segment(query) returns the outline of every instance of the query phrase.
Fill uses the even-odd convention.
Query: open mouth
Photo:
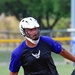
[[[34,35],[33,37],[34,39],[32,40],[38,40],[38,35]]]

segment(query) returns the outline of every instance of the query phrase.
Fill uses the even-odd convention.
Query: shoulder
[[[40,36],[40,40],[41,40],[46,43],[51,45],[53,42],[54,41],[51,37],[47,36]]]
[[[58,53],[60,53],[62,49],[62,48],[61,44],[51,38],[52,37],[46,36],[40,36],[40,40],[41,40],[46,43],[50,46],[51,46],[53,52]]]
[[[21,54],[25,47],[25,41],[23,41],[23,42],[19,44],[19,46],[14,49],[12,53],[12,55],[20,56],[19,55]]]

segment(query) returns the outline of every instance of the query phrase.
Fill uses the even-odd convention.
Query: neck
[[[26,39],[26,45],[31,48],[35,47],[37,44],[34,44],[30,42],[30,41]]]

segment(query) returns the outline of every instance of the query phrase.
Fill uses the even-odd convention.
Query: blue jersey
[[[22,42],[12,53],[11,60],[10,64],[9,69],[11,72],[18,72],[21,66],[23,67],[24,71],[24,75],[58,75],[58,73],[56,69],[56,65],[55,67],[53,60],[51,56],[51,52],[53,52],[59,54],[61,52],[62,48],[60,44],[54,40],[47,36],[40,36],[40,38],[39,42],[36,47],[31,48],[27,46],[25,41]]]

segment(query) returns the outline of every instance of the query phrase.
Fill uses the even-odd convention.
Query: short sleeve
[[[12,72],[18,72],[20,68],[21,64],[19,59],[18,56],[17,56],[13,53],[12,52],[11,59],[9,67],[9,70]]]
[[[53,52],[54,52],[58,54],[61,52],[62,48],[61,44],[54,40],[52,41],[53,43],[52,44],[52,48]]]
[[[59,54],[61,52],[62,48],[61,44],[54,40],[50,37],[46,36],[41,37],[42,40],[49,45],[50,45],[51,49],[52,47],[51,51],[56,53]]]

